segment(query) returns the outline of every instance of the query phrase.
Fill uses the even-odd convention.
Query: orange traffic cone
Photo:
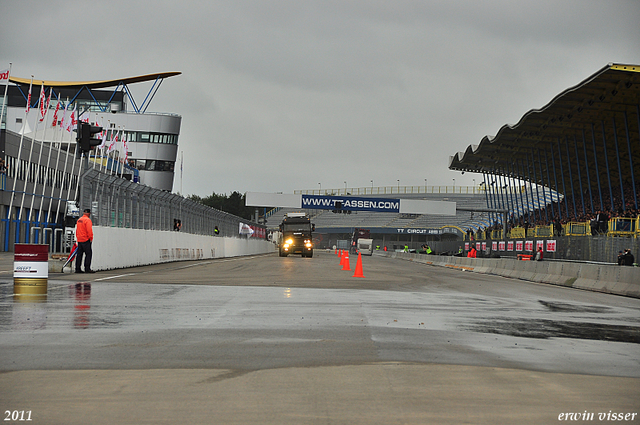
[[[351,277],[357,277],[364,278],[362,266],[361,253],[358,253],[358,257],[354,275]]]
[[[344,254],[342,250],[340,250],[340,261],[339,265],[342,266],[344,261]]]
[[[347,251],[346,251],[345,250],[343,265],[343,269],[341,270],[349,270],[350,272],[349,255]]]

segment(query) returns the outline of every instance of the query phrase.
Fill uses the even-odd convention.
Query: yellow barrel
[[[46,295],[48,282],[48,245],[40,244],[15,244],[14,249],[14,295]]]

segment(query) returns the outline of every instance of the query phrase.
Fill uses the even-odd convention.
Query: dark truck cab
[[[288,213],[284,218],[280,226],[279,255],[284,258],[289,254],[301,254],[302,257],[313,257],[313,247],[312,232],[315,231],[315,225],[312,224],[309,217],[304,213]]]

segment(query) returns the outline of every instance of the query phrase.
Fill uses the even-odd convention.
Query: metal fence
[[[102,173],[94,169],[89,169],[82,175],[79,205],[80,209],[91,208],[93,225],[164,231],[174,230],[174,220],[181,220],[181,232],[204,235],[214,235],[217,226],[219,236],[238,237],[241,224],[248,224],[260,234],[265,227],[239,217],[204,205],[184,197],[129,181],[118,177]]]

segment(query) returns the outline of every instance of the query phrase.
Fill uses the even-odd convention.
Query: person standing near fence
[[[76,224],[76,237],[78,246],[75,269],[76,273],[96,273],[91,269],[92,253],[92,243],[93,237],[92,222],[90,218],[91,210],[85,208],[83,216],[79,218]],[[81,266],[84,253],[85,257],[84,262],[84,271],[81,270]]]

